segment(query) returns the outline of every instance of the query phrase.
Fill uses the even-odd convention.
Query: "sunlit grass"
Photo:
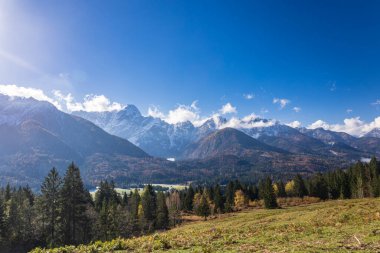
[[[380,252],[380,199],[362,199],[360,200],[344,200],[330,201],[306,205],[273,210],[253,209],[226,215],[220,218],[213,219],[205,222],[201,221],[189,223],[174,229],[164,232],[132,239],[119,239],[106,243],[99,242],[86,246],[80,246],[76,248],[56,249],[50,252],[165,252],[295,252]],[[49,251],[35,250],[35,253]]]

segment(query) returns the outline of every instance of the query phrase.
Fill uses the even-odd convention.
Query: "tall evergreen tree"
[[[64,244],[76,244],[84,242],[88,239],[84,233],[84,227],[86,227],[88,222],[86,214],[87,204],[88,204],[86,191],[84,188],[79,169],[73,162],[68,168],[65,175],[61,192],[61,195],[63,204],[61,210],[62,224],[64,239]]]
[[[310,183],[311,183],[310,191],[310,195],[316,197],[320,198],[321,200],[325,200],[329,198],[329,191],[327,183],[323,175],[319,173],[315,176],[313,178]]]
[[[380,167],[375,156],[373,157],[372,157],[368,166],[370,171],[371,180],[372,196],[375,197],[379,197],[380,195],[380,180],[379,176],[380,174],[380,170],[379,172]]]
[[[349,174],[341,170],[338,170],[339,177],[341,178],[341,198],[346,199],[347,199],[351,198],[352,194],[350,180]]]
[[[132,194],[132,191],[129,198],[129,204],[127,209],[129,210],[130,214],[130,220],[129,222],[130,226],[129,230],[130,234],[136,234],[139,228],[138,219],[139,219],[138,214],[140,202],[141,200],[140,195],[137,189],[135,189]]]
[[[9,183],[7,183],[5,191],[5,194],[4,198],[6,202],[10,200],[11,198],[11,188]]]
[[[156,206],[157,202],[156,198],[156,194],[151,185],[150,185],[145,186],[145,187],[141,197],[142,210],[143,214],[142,224],[143,230],[149,231],[153,230],[155,226],[156,212]]]
[[[308,192],[304,181],[301,175],[299,174],[297,174],[294,179],[294,192],[295,196],[300,197],[302,198],[308,194]]]
[[[210,207],[208,202],[207,195],[206,193],[203,193],[200,198],[200,201],[197,207],[197,211],[196,209],[197,215],[204,217],[204,220],[207,220],[207,218],[210,214]]]
[[[61,241],[62,237],[61,216],[60,210],[62,206],[60,192],[61,194],[62,181],[59,175],[57,169],[53,168],[45,179],[41,186],[41,208],[40,212],[42,212],[43,222],[46,233],[45,239],[48,246],[51,247],[57,246]]]
[[[214,213],[222,213],[224,208],[224,203],[222,193],[219,184],[216,184],[215,188],[214,189]]]
[[[169,213],[168,208],[166,202],[166,198],[163,192],[159,192],[157,195],[157,213],[156,224],[156,228],[160,229],[164,229],[168,228],[169,224]]]
[[[8,232],[6,219],[5,208],[4,204],[2,199],[0,197],[0,247],[4,247],[4,246],[7,242],[7,238]]]
[[[227,185],[226,190],[226,196],[225,209],[227,212],[231,212],[233,209],[234,203],[234,199],[235,189],[234,182],[230,181]]]
[[[195,194],[192,186],[191,184],[187,190],[185,197],[184,205],[184,209],[187,211],[192,211],[193,209],[193,204],[194,194]]]
[[[288,197],[287,196],[285,189],[285,186],[282,180],[281,180],[277,183],[278,191],[278,197],[284,198]]]
[[[263,197],[265,208],[270,209],[277,208],[278,206],[276,196],[273,187],[272,180],[268,177],[260,184],[261,186],[261,196]]]

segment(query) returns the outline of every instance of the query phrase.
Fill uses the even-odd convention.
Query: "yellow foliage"
[[[276,196],[278,195],[278,191],[279,192],[277,183],[273,184],[273,189]]]
[[[285,190],[288,195],[289,196],[293,194],[294,188],[294,180],[292,180],[288,182],[285,186]]]
[[[138,207],[138,217],[143,217],[144,213],[143,208],[141,202]]]
[[[235,209],[240,210],[246,207],[247,207],[248,203],[248,198],[247,198],[242,190],[238,190],[235,192],[234,199],[234,203]]]

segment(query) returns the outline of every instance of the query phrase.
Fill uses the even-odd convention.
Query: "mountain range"
[[[238,177],[252,180],[269,173],[280,177],[299,172],[307,173],[345,166],[357,160],[369,158],[374,155],[380,156],[380,145],[379,130],[375,129],[361,138],[342,133],[321,129],[293,128],[276,121],[253,117],[247,117],[236,122],[234,129],[229,127],[228,120],[220,116],[207,119],[198,127],[189,122],[170,124],[160,119],[142,115],[135,106],[129,105],[120,111],[102,112],[85,112],[81,111],[70,114],[60,111],[50,103],[28,98],[10,97],[0,94],[0,183],[28,184],[34,187],[38,186],[51,167],[57,167],[61,173],[72,160],[80,166],[86,184],[94,186],[104,179],[112,179],[120,185],[136,182],[174,183],[198,180],[224,180]]]
[[[204,123],[199,126],[195,126],[189,121],[182,123],[174,124],[170,124],[158,118],[154,118],[150,116],[143,116],[137,108],[132,105],[128,105],[122,111],[100,112],[86,112],[82,111],[74,112],[73,114],[91,121],[110,133],[126,139],[130,141],[151,155],[157,157],[182,159],[194,159],[194,156],[189,156],[189,148],[193,148],[194,144],[203,138],[228,126],[227,119],[220,116],[207,119]],[[347,160],[358,160],[362,158],[367,158],[373,155],[379,155],[380,149],[380,129],[375,129],[360,138],[341,132],[335,132],[321,128],[314,129],[298,128],[293,128],[277,121],[252,116],[241,119],[236,124],[236,129],[244,133],[248,136],[268,145],[291,153],[298,154],[317,155],[329,157],[338,157]]]

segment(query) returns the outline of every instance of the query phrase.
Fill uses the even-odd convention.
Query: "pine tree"
[[[111,202],[113,203],[120,204],[121,202],[117,192],[116,192],[114,182],[102,181],[101,180],[99,188],[96,192],[95,197],[95,208],[99,211],[103,204],[104,199],[107,205]]]
[[[233,211],[234,200],[235,188],[234,183],[231,181],[230,181],[227,186],[226,191],[226,197],[225,208],[226,212],[230,212]]]
[[[4,195],[5,202],[8,202],[11,198],[11,188],[9,183],[7,183],[5,191],[5,197]]]
[[[282,180],[281,180],[277,183],[278,191],[278,197],[284,198],[288,197],[287,196],[285,189],[285,186]]]
[[[187,190],[184,203],[184,209],[187,211],[192,211],[193,209],[193,204],[194,194],[195,194],[192,186],[191,184]]]
[[[168,228],[169,224],[169,213],[168,208],[166,204],[166,200],[165,196],[163,192],[159,192],[157,195],[157,213],[156,224],[156,228],[160,229],[164,229]]]
[[[219,184],[216,184],[215,188],[214,189],[214,213],[222,213],[224,208],[224,203],[223,198]]]
[[[61,223],[60,209],[62,206],[60,193],[62,185],[62,181],[59,175],[57,169],[53,168],[45,179],[41,186],[41,208],[40,212],[42,212],[44,219],[42,220],[46,233],[45,239],[48,246],[53,247],[58,245],[62,238],[61,233]]]
[[[8,233],[9,231],[8,238],[10,239],[10,243],[12,244],[18,241],[21,241],[21,228],[22,224],[20,218],[19,207],[21,203],[20,204],[17,198],[16,199],[16,194],[15,191],[13,195],[9,200],[9,207],[7,223],[8,227]]]
[[[141,197],[141,201],[143,214],[142,224],[143,230],[148,231],[152,231],[155,226],[156,212],[156,194],[151,185],[147,185],[144,189],[143,193]]]
[[[62,224],[64,239],[64,244],[76,244],[85,242],[87,238],[85,234],[83,229],[88,221],[86,215],[87,203],[87,195],[83,185],[79,169],[73,162],[68,168],[65,175],[61,192],[62,202],[61,214],[62,218]]]
[[[336,172],[332,171],[334,172],[330,172],[325,175],[327,179],[328,189],[330,195],[332,199],[337,199],[340,197],[341,193],[341,183]]]
[[[127,207],[128,205],[128,196],[126,192],[124,192],[122,200],[122,205],[123,207]]]
[[[4,247],[4,246],[7,242],[7,238],[8,232],[6,219],[5,208],[2,200],[0,197],[0,246]]]
[[[294,193],[296,197],[298,197],[302,198],[308,194],[306,186],[304,181],[301,175],[299,174],[298,173],[294,179]]]
[[[341,198],[346,199],[350,199],[352,196],[352,194],[350,180],[349,174],[343,171],[339,170],[338,171],[339,176],[340,174],[341,182]]]
[[[329,198],[329,191],[327,183],[323,175],[319,173],[315,176],[313,182],[312,180],[312,185],[313,183],[315,189],[314,190],[313,196],[320,198],[321,200],[325,200]]]
[[[248,189],[249,195],[249,197],[251,201],[258,200],[259,198],[259,190],[256,185],[250,185]]]
[[[137,189],[136,188],[132,194],[132,191],[129,198],[129,202],[128,209],[130,213],[130,222],[129,220],[130,227],[130,234],[136,234],[137,231],[138,233],[139,227],[139,222],[138,224],[139,219],[139,215],[138,217],[139,211],[140,202],[141,200],[140,195]]]
[[[261,182],[261,196],[263,197],[264,201],[265,208],[269,209],[273,209],[278,207],[276,196],[273,188],[272,181],[269,176],[264,180],[264,182]]]
[[[197,215],[204,217],[204,220],[207,220],[207,218],[210,214],[210,208],[207,197],[206,193],[203,193],[200,198],[200,201],[196,211]]]
[[[379,197],[380,195],[380,189],[379,170],[379,166],[376,157],[374,157],[376,156],[372,157],[368,166],[370,171],[371,180],[372,196],[375,197]]]

